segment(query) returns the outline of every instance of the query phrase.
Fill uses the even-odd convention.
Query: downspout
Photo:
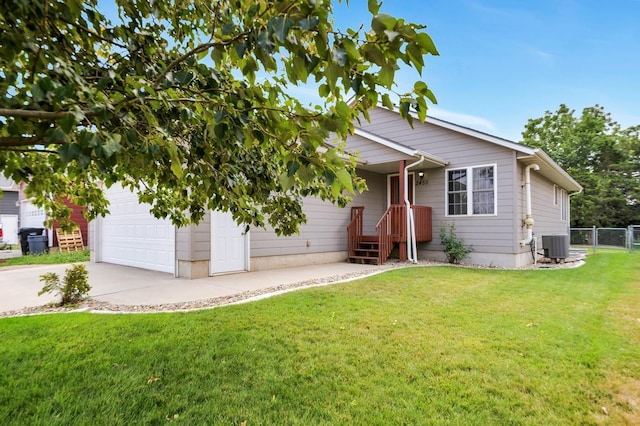
[[[520,246],[523,247],[527,245],[532,241],[533,237],[533,230],[534,220],[532,216],[531,188],[531,169],[537,171],[541,169],[537,164],[530,164],[525,169],[525,185],[526,207],[526,215],[524,220],[524,224],[527,230],[527,238],[520,241]]]
[[[419,160],[404,167],[404,179],[405,183],[404,190],[404,200],[406,208],[406,216],[407,250],[408,260],[414,263],[417,263],[417,251],[415,237],[415,225],[408,195],[408,170],[420,164],[426,159],[422,155]]]

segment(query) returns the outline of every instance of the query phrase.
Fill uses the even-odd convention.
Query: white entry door
[[[236,224],[233,219],[231,213],[226,213],[214,211],[211,215],[211,252],[210,275],[225,273],[246,271],[248,268],[248,233],[245,233],[245,226]]]

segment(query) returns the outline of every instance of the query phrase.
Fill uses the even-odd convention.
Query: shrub
[[[445,224],[441,224],[440,229],[440,237],[443,249],[447,257],[448,262],[452,264],[459,264],[463,259],[467,258],[472,250],[472,246],[465,246],[464,239],[457,237],[455,231],[455,225],[454,223],[449,226]]]
[[[88,282],[88,273],[85,266],[80,264],[76,264],[65,270],[65,276],[62,282],[56,273],[49,272],[40,276],[40,281],[45,282],[45,286],[40,290],[39,295],[56,291],[61,297],[61,301],[60,305],[64,306],[76,304],[86,297],[91,288]]]

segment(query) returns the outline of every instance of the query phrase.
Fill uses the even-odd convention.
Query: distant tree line
[[[548,154],[576,180],[584,187],[583,192],[571,198],[571,227],[623,227],[633,224],[640,224],[640,124],[624,129],[600,105],[584,108],[580,115],[562,103],[556,112],[547,111],[543,117],[529,120],[523,133],[523,143],[528,146],[541,148]]]

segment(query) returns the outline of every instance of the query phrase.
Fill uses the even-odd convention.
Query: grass
[[[90,255],[89,250],[82,250],[84,251],[70,252],[60,252],[58,251],[35,255],[23,255],[23,256],[0,260],[0,267],[23,265],[55,264],[60,264],[90,261]]]
[[[640,254],[600,253],[590,256],[586,266],[577,269],[512,271],[435,267],[400,269],[351,283],[298,291],[257,302],[189,313],[123,315],[65,314],[0,319],[0,418],[3,424],[230,424],[345,424],[368,425],[407,424],[512,424],[516,425],[565,424],[637,424],[639,420],[640,350]]]

